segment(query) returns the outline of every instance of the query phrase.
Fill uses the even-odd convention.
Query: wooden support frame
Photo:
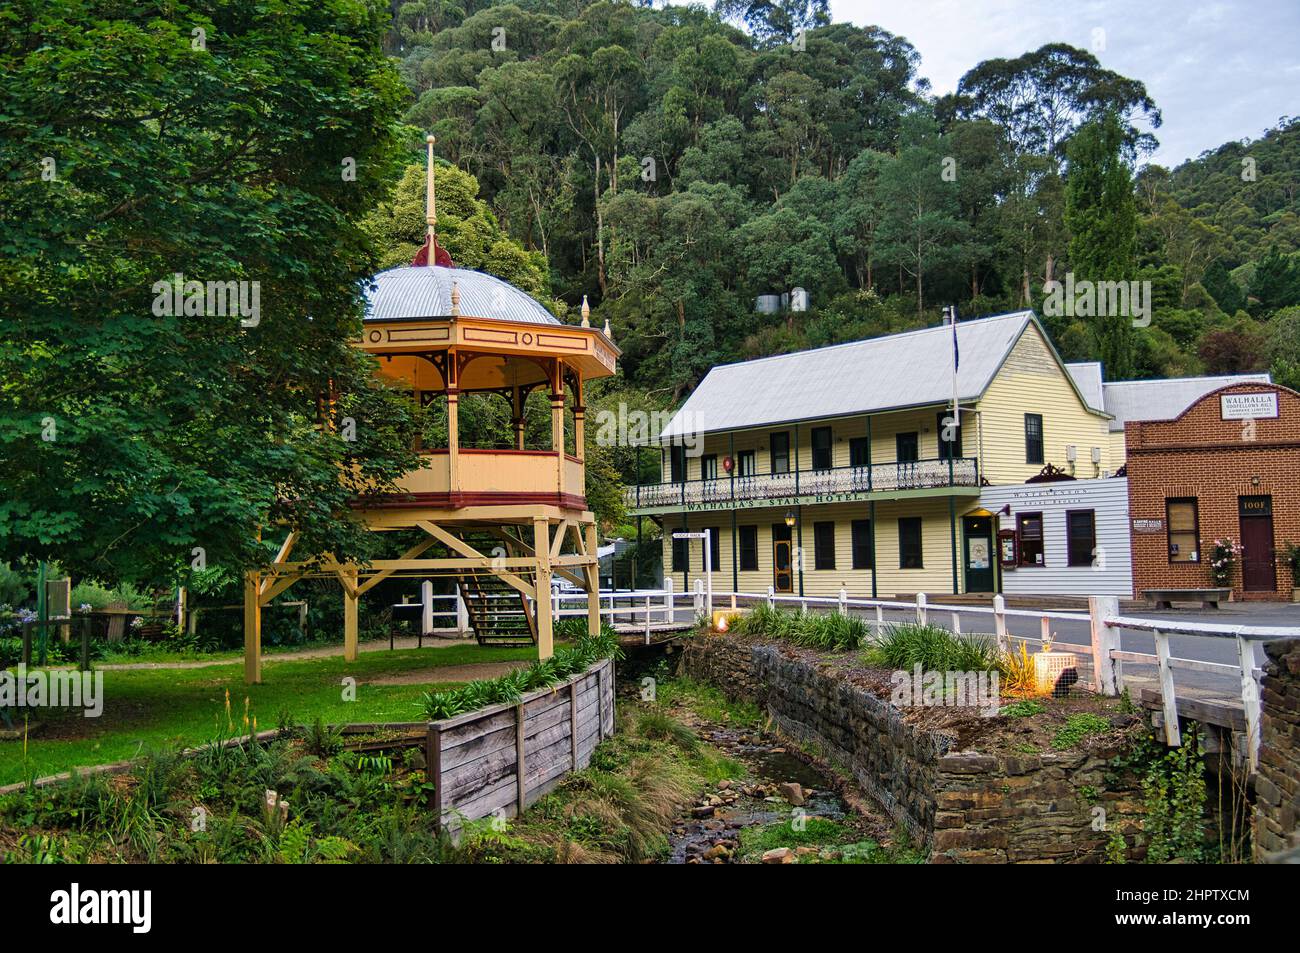
[[[328,551],[316,559],[290,561],[299,535],[289,532],[267,570],[251,572],[245,578],[245,676],[250,685],[261,681],[261,608],[307,576],[333,576],[338,580],[343,596],[343,655],[349,663],[359,657],[359,598],[396,574],[424,572],[450,573],[455,575],[491,573],[533,602],[531,620],[540,659],[553,655],[555,610],[550,582],[557,574],[588,594],[588,631],[598,633],[601,625],[596,525],[591,513],[568,511],[545,504],[514,508],[496,506],[412,514],[401,522],[386,520],[371,526],[372,531],[419,529],[427,535],[396,558],[374,560],[364,565],[342,562]],[[506,543],[506,555],[489,555],[461,537],[467,530],[490,535]],[[452,555],[426,557],[427,550],[441,543]]]

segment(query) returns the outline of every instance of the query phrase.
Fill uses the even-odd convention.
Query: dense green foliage
[[[232,573],[268,558],[257,528],[294,523],[300,552],[366,557],[367,543],[348,518],[348,498],[409,468],[416,428],[436,439],[439,425],[372,380],[372,363],[354,349],[363,277],[407,260],[421,239],[423,132],[438,136],[440,236],[459,263],[506,277],[570,321],[584,294],[623,350],[619,376],[589,389],[588,413],[674,407],[715,364],[925,326],[950,302],[966,316],[1044,304],[1044,285],[1069,273],[1151,282],[1150,327],[1048,316],[1048,330],[1065,359],[1103,358],[1108,378],[1269,369],[1281,383],[1300,385],[1300,121],[1286,119],[1254,141],[1229,143],[1173,170],[1147,164],[1162,117],[1141,82],[1104,69],[1092,54],[1060,43],[971,65],[952,96],[933,97],[909,42],[878,27],[831,22],[822,0],[655,7],[617,0],[287,2],[251,10],[230,0],[126,6],[107,0],[17,0],[3,8],[0,274],[0,560],[58,559],[73,576],[161,585],[185,575],[197,554]],[[188,280],[258,281],[262,319],[251,328],[226,315],[153,313],[154,284],[179,272]],[[588,503],[610,530],[626,534],[619,485],[656,468],[623,446],[599,445],[588,428]],[[461,411],[466,446],[498,445],[510,437],[499,400],[468,394]],[[807,309],[758,314],[755,297],[807,289]],[[323,423],[327,392],[340,395],[332,416],[355,421],[355,442]],[[542,395],[529,411],[529,432],[547,432]]]
[[[378,2],[288,0],[264,7],[222,0],[129,5],[105,0],[15,0],[0,11],[1,126],[0,401],[0,558],[58,559],[65,571],[112,585],[123,579],[163,584],[198,562],[240,568],[266,560],[258,529],[283,522],[299,528],[304,551],[363,554],[365,537],[349,518],[349,500],[413,467],[413,414],[406,399],[377,383],[371,361],[352,345],[360,330],[361,279],[375,269],[374,252],[360,221],[383,198],[398,168],[397,124],[402,88],[380,45],[389,11]],[[336,424],[351,418],[352,429],[323,427],[323,398],[337,393]],[[204,293],[209,283],[244,283],[228,301]],[[175,274],[186,284],[183,303],[167,292]]]
[[[388,43],[413,98],[405,119],[438,135],[440,156],[473,175],[504,233],[549,264],[549,289],[571,310],[587,295],[623,350],[620,379],[595,389],[594,401],[623,401],[631,408],[673,406],[716,364],[924,326],[950,301],[966,316],[1043,304],[1045,282],[1067,274],[1152,282],[1151,326],[1048,316],[1048,328],[1064,358],[1106,360],[1108,379],[1268,369],[1283,383],[1300,383],[1300,193],[1300,123],[1287,119],[1255,142],[1230,143],[1172,171],[1140,162],[1155,148],[1161,112],[1139,81],[1106,70],[1086,51],[1054,43],[1016,57],[973,63],[953,96],[931,97],[911,45],[879,28],[830,22],[818,3],[718,3],[716,13],[700,8],[540,0],[450,7],[429,0],[401,5]],[[633,455],[613,450],[587,485],[602,496],[596,511],[616,526],[620,512],[608,482],[635,477]],[[808,290],[808,310],[757,315],[754,298],[798,287]]]

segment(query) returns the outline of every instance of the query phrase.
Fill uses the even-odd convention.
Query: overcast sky
[[[1300,115],[1300,0],[1145,0],[926,0],[830,0],[833,19],[863,26],[874,24],[908,39],[922,57],[919,73],[930,80],[936,95],[953,91],[963,73],[984,59],[1013,57],[1049,42],[1065,42],[1093,52],[1104,67],[1144,83],[1162,114],[1163,124],[1155,133],[1162,146],[1150,160],[1170,167],[1230,140],[1258,137],[1284,115]]]

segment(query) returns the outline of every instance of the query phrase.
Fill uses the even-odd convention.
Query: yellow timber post
[[[545,659],[553,656],[553,630],[551,588],[551,577],[549,521],[544,515],[533,518],[534,538],[534,550],[536,562],[535,585],[535,602],[538,654],[538,659]]]
[[[245,670],[245,680],[247,684],[260,684],[262,680],[261,673],[261,620],[260,597],[260,575],[254,571],[245,572],[244,598]]]

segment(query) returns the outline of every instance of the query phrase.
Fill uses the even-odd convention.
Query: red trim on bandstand
[[[553,505],[561,508],[580,511],[587,510],[585,496],[542,492],[480,492],[391,494],[352,501],[352,507],[359,509],[398,509],[428,507],[457,508],[481,506],[523,504],[532,505]]]

